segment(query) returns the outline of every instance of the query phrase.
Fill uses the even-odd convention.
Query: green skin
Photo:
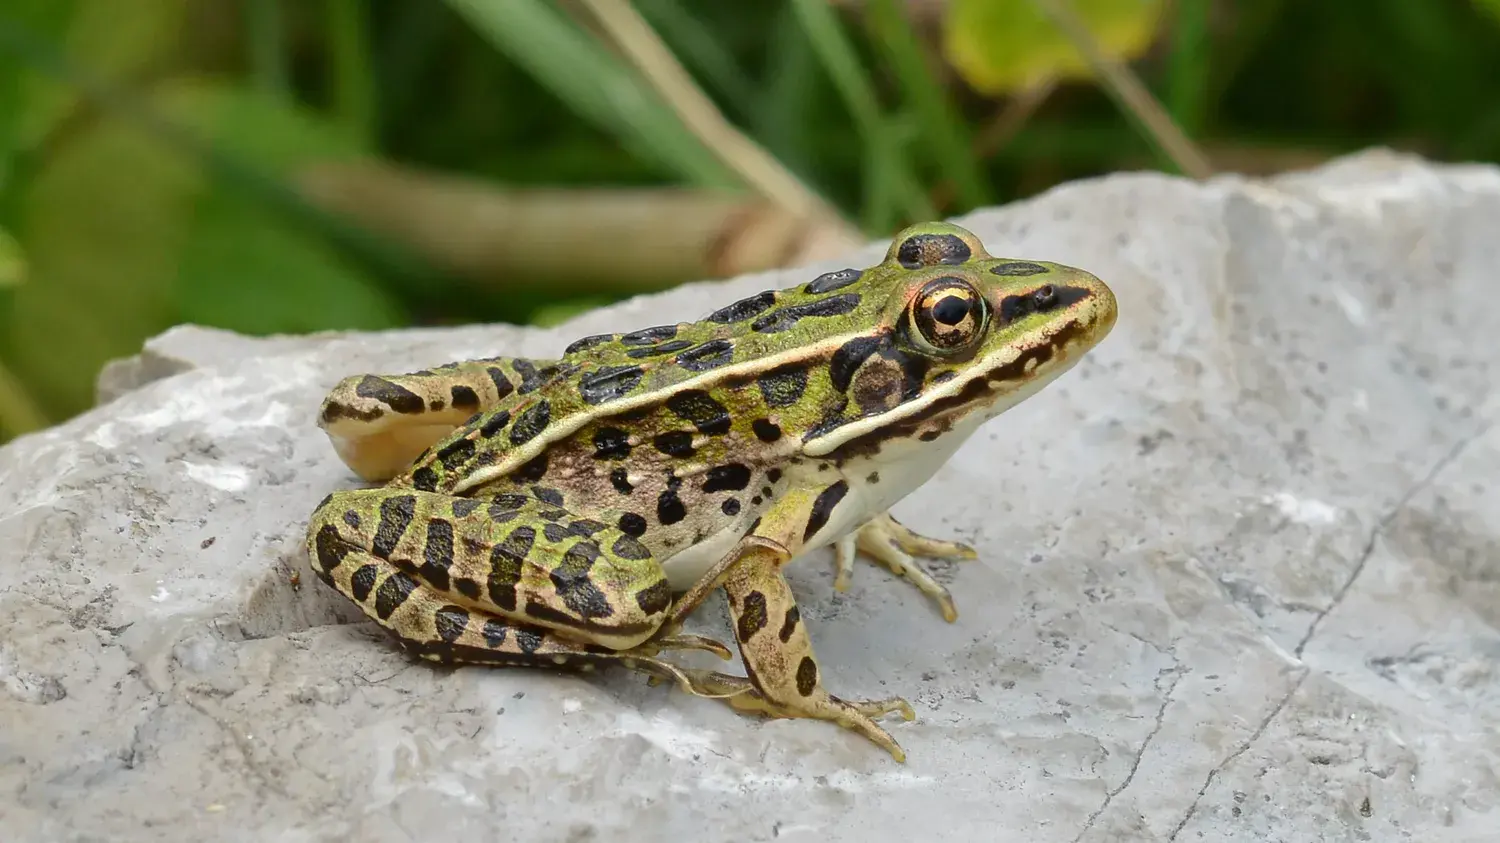
[[[379,488],[334,492],[313,512],[307,537],[314,572],[418,654],[439,662],[590,668],[617,663],[670,681],[695,695],[724,698],[742,712],[829,720],[857,730],[902,760],[903,751],[874,718],[892,711],[914,716],[904,700],[848,701],[826,693],[810,639],[780,568],[813,548],[835,546],[842,588],[859,549],[932,596],[950,622],[956,616],[951,597],[911,556],[973,558],[972,549],[912,534],[886,514],[890,506],[925,481],[979,424],[1037,391],[1106,335],[1116,319],[1115,297],[1094,275],[1057,264],[992,258],[970,232],[950,224],[930,223],[903,230],[878,266],[827,274],[802,285],[746,298],[695,322],[578,340],[557,361],[501,358],[456,363],[405,375],[348,377],[327,396],[320,419],[346,464]],[[699,649],[730,657],[722,643],[678,632],[684,618],[716,587],[725,588],[747,677],[680,668],[660,656],[666,650]]]

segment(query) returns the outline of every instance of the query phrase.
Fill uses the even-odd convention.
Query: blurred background
[[[546,324],[635,293],[828,257],[910,223],[1019,199],[1073,178],[1147,168],[1199,179],[1218,172],[1271,174],[1380,144],[1441,160],[1500,161],[1500,0],[0,0],[0,441],[59,421],[92,405],[97,370],[173,324],[194,322],[258,335],[494,321]]]

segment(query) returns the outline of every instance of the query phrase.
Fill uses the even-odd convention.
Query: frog
[[[582,670],[620,666],[752,715],[828,721],[861,734],[901,762],[906,752],[879,721],[892,714],[913,721],[916,713],[904,698],[852,699],[831,693],[785,570],[788,564],[832,547],[835,590],[847,591],[858,559],[869,559],[915,587],[951,623],[959,616],[951,592],[917,559],[974,559],[970,545],[918,534],[893,518],[891,508],[930,479],[980,426],[1026,399],[1067,371],[1111,331],[1118,311],[1113,291],[1094,274],[1062,264],[991,256],[973,232],[950,222],[928,222],[903,229],[875,266],[839,269],[732,301],[694,321],[584,336],[553,358],[494,357],[455,362],[404,374],[357,374],[342,379],[323,400],[317,419],[342,461],[370,486],[329,493],[309,518],[306,545],[312,572],[417,656],[438,663]],[[729,661],[734,654],[721,640],[682,631],[689,616],[722,589],[744,674],[684,666],[672,654],[699,650]]]

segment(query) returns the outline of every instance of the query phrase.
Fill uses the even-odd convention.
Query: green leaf
[[[1001,94],[1019,90],[1049,79],[1092,78],[1089,65],[1063,33],[1053,24],[1035,0],[952,0],[944,22],[944,48],[949,61],[975,90],[990,94]],[[1162,0],[1059,0],[1068,3],[1089,30],[1102,51],[1121,59],[1137,58],[1149,46],[1164,4]]]
[[[1482,12],[1489,16],[1498,24],[1500,24],[1500,0],[1473,0],[1474,5]]]
[[[397,305],[346,262],[345,256],[319,235],[282,214],[240,184],[216,178],[202,162],[135,121],[104,118],[55,149],[22,196],[19,235],[30,261],[30,281],[13,291],[7,334],[15,370],[51,416],[62,416],[90,405],[96,371],[107,360],[136,352],[144,339],[182,320],[256,333],[342,328],[383,328],[402,321]],[[147,100],[154,113],[270,177],[287,177],[314,162],[353,158],[359,151],[341,129],[256,91],[209,82],[183,79],[160,83]]]
[[[0,229],[0,290],[18,286],[24,281],[27,271],[24,253],[20,245],[8,231]]]

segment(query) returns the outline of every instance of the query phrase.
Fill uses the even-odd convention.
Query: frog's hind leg
[[[730,657],[719,643],[663,628],[672,599],[665,577],[644,546],[621,531],[523,495],[506,495],[486,501],[397,489],[374,489],[330,495],[312,516],[307,544],[314,572],[419,656],[437,662],[558,667],[617,664],[688,685],[675,667],[655,657],[663,649],[699,649]]]
[[[491,358],[453,363],[402,375],[358,375],[345,378],[326,396],[319,414],[319,425],[327,432],[342,460],[362,478],[371,482],[388,480],[406,469],[423,451],[480,412],[489,410],[513,394],[526,394],[559,374],[559,361],[522,358]]]
[[[906,579],[936,602],[945,620],[954,622],[958,615],[955,603],[948,589],[936,580],[931,573],[917,563],[913,556],[967,560],[977,559],[977,554],[969,545],[921,536],[898,522],[887,513],[871,520],[853,532],[841,538],[835,545],[837,572],[833,586],[841,592],[848,589],[857,552],[862,552],[897,576]]]

